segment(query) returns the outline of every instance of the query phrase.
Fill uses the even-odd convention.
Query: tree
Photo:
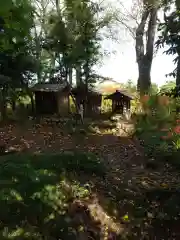
[[[48,36],[49,26],[49,18],[54,5],[53,6],[54,0],[32,0],[32,4],[34,8],[33,27],[31,32],[32,40],[32,46],[31,48],[32,52],[36,59],[39,64],[37,69],[35,81],[42,82],[46,81],[46,80],[51,78],[53,75],[55,67],[55,56],[50,52],[43,48],[43,43]]]
[[[151,84],[151,68],[153,59],[154,49],[155,34],[157,23],[157,14],[159,6],[159,4],[155,1],[143,1],[143,9],[142,13],[141,20],[136,30],[136,58],[139,72],[138,83],[137,85],[141,94],[142,94],[149,91]],[[144,38],[145,32],[146,34],[146,43],[144,43]],[[146,33],[145,27],[147,23],[147,31]]]
[[[176,77],[176,86],[180,86],[180,4],[179,0],[174,0],[176,1],[171,0],[173,1],[169,1],[165,2],[164,13],[164,22],[159,24],[159,28],[158,29],[160,34],[157,42],[156,43],[158,48],[164,47],[165,43],[169,47],[167,51],[164,52],[167,54],[174,55],[176,56],[174,60],[176,66],[175,70],[171,73],[170,72],[170,76]],[[175,9],[172,11],[168,11],[172,9]]]
[[[155,35],[157,24],[157,14],[160,7],[160,1],[156,0],[135,0],[135,3],[132,9],[132,13],[125,10],[125,15],[123,12],[123,17],[120,16],[119,20],[121,24],[123,24],[128,30],[135,41],[136,59],[138,66],[138,70],[139,74],[137,84],[138,89],[142,95],[150,90],[151,82],[151,69],[154,53],[154,47]]]
[[[128,92],[132,93],[136,93],[137,89],[136,85],[133,81],[129,79],[127,82],[127,83],[124,84],[124,88],[128,90]]]
[[[1,76],[0,80],[0,84],[2,91],[2,101],[1,112],[3,117],[7,116],[6,115],[6,104],[8,97],[9,89],[21,88],[27,86],[28,80],[30,76],[31,72],[33,72],[35,66],[34,61],[31,55],[29,50],[30,44],[30,31],[32,24],[32,8],[28,0],[26,1],[9,1],[5,8],[1,9],[1,20],[2,18],[0,41],[0,72]]]
[[[100,30],[108,25],[111,21],[111,14],[104,14],[104,9],[96,3],[92,2],[89,0],[81,0],[75,1],[65,0],[63,6],[56,1],[56,11],[52,12],[50,18],[49,34],[45,41],[44,47],[56,57],[57,67],[57,73],[59,77],[55,79],[65,82],[70,88],[72,84],[72,72],[76,70],[76,85],[81,87],[85,91],[87,92],[89,87],[95,79],[94,76],[93,66],[98,62],[101,57],[101,41]],[[82,99],[85,103],[87,99]],[[87,96],[87,94],[83,94],[82,96]],[[101,17],[98,16],[101,14]]]

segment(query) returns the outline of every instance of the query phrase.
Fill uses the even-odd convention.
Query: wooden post
[[[82,123],[84,122],[84,108],[82,103],[81,102],[79,109],[79,113],[81,117]]]

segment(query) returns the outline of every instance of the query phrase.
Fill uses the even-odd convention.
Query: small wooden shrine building
[[[101,113],[102,97],[104,95],[101,89],[96,88],[88,89],[88,90],[83,86],[74,88],[70,90],[66,84],[41,83],[36,83],[30,90],[34,93],[35,99],[35,110],[37,115],[50,115],[57,114],[61,116],[66,116],[69,114],[70,92],[76,101],[77,105],[83,104],[84,108],[84,115],[89,117],[97,115]],[[116,90],[116,91],[105,97],[105,99],[112,99],[112,113],[118,113],[123,114],[125,108],[130,110],[131,101],[134,97],[129,94],[123,90]]]
[[[75,100],[77,105],[83,104],[84,108],[84,115],[87,116],[91,116],[99,114],[101,110],[102,94],[97,91],[95,91],[92,89],[88,89],[88,92],[87,89],[86,90],[84,86],[74,88],[70,90],[68,86],[64,84],[41,83],[38,83],[31,88],[31,89],[35,96],[35,108],[36,114],[43,115],[48,115],[57,114],[61,116],[66,116],[68,115],[70,110],[69,106],[70,100],[70,93],[71,91],[71,96],[73,96]]]
[[[84,115],[87,116],[93,116],[99,114],[100,114],[101,110],[102,96],[102,94],[94,89],[89,88],[88,90],[83,86],[81,87],[77,87],[72,90],[72,93],[73,95],[76,100],[77,104],[83,104],[84,110]]]
[[[50,115],[55,114],[66,115],[68,114],[69,94],[68,87],[64,84],[60,84],[42,83],[38,83],[32,87],[31,90],[34,93],[35,97],[35,108],[36,114]]]
[[[125,109],[130,110],[131,104],[131,100],[132,100],[135,98],[126,92],[127,91],[121,90],[116,90],[116,91],[106,97],[105,99],[109,99],[112,100],[112,112],[114,113],[123,114]]]

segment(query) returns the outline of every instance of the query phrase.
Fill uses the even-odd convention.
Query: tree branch
[[[150,13],[150,10],[146,8],[144,8],[144,11],[142,15],[141,21],[136,30],[136,55],[137,59],[136,59],[138,63],[142,58],[143,58],[145,53],[144,52],[144,43],[143,39],[144,35],[144,31],[146,23],[147,20]]]
[[[148,60],[152,61],[153,57],[154,42],[156,29],[157,21],[157,8],[155,7],[153,7],[150,12],[150,17],[148,25],[148,35],[146,49],[146,55],[148,59]]]

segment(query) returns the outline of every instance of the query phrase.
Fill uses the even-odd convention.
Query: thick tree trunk
[[[76,85],[78,86],[82,84],[82,80],[81,71],[81,66],[77,66],[76,69]]]
[[[138,90],[140,93],[142,95],[148,92],[150,88],[151,84],[151,61],[150,63],[146,57],[145,55],[141,62],[140,60],[138,63],[138,70],[139,74],[138,81]]]
[[[178,56],[177,68],[176,79],[176,86],[180,86],[180,53]]]
[[[154,44],[156,27],[157,23],[157,13],[158,9],[157,6],[148,6],[150,7],[145,6],[142,15],[141,21],[136,31],[136,57],[138,66],[139,76],[137,86],[141,95],[148,92],[150,88],[151,84],[151,76],[150,76],[153,57]],[[148,24],[147,33],[145,27],[147,23],[148,20]],[[146,32],[146,42],[144,41],[145,35]]]
[[[178,54],[177,68],[176,77],[176,97],[179,97],[180,95],[180,54]],[[176,109],[176,111],[179,115],[180,111],[180,108],[178,104],[177,103]]]
[[[179,85],[180,87],[180,51],[178,51],[178,56],[177,69],[176,82],[176,86],[178,86]],[[175,2],[177,11],[180,12],[180,1],[179,0],[175,0],[177,1]],[[179,20],[180,22],[180,18],[179,16]]]

